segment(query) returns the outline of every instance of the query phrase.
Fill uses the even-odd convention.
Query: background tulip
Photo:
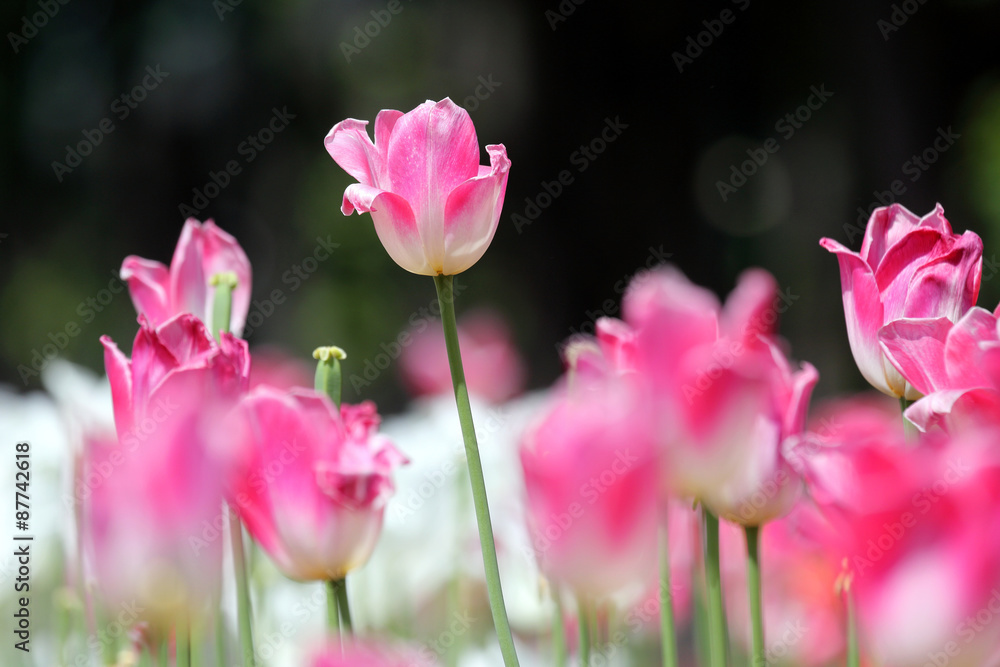
[[[946,318],[955,323],[976,302],[980,287],[982,264],[982,239],[970,230],[961,235],[954,234],[941,206],[921,219],[899,204],[875,209],[870,217],[860,253],[854,253],[833,239],[821,239],[821,246],[836,254],[840,265],[843,301],[849,341],[854,358],[863,376],[878,390],[889,395],[913,400],[921,396],[885,357],[879,345],[878,335],[883,326],[901,318]]]
[[[392,259],[409,272],[424,275],[453,275],[467,270],[481,258],[494,237],[503,203],[510,163],[503,144],[485,146],[490,158],[490,167],[480,166],[479,147],[475,129],[467,111],[446,98],[438,102],[427,101],[406,114],[393,110],[381,110],[375,121],[375,143],[371,141],[366,129],[367,121],[349,119],[334,125],[324,141],[330,156],[359,183],[348,186],[344,194],[342,211],[346,216],[355,211],[370,212],[379,238]]]
[[[379,536],[386,502],[394,490],[390,471],[406,460],[385,437],[376,434],[379,420],[373,404],[343,405],[339,413],[327,396],[308,390],[294,390],[286,394],[262,385],[249,394],[240,406],[233,423],[240,459],[235,469],[230,496],[248,530],[286,575],[297,580],[338,580],[367,561]]]
[[[159,262],[134,256],[127,257],[122,264],[121,277],[127,282],[132,300],[137,312],[156,327],[178,314],[191,313],[210,326],[214,297],[214,288],[208,283],[214,275],[226,272],[235,274],[237,283],[232,295],[231,320],[227,329],[239,337],[242,333],[251,300],[251,267],[248,258],[236,240],[209,220],[203,224],[189,217],[184,225],[169,268]]]

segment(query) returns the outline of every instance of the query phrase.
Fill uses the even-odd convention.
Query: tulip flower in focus
[[[422,275],[455,275],[468,269],[482,257],[494,237],[502,207],[510,164],[503,144],[485,146],[490,158],[490,166],[480,166],[480,151],[475,129],[467,111],[446,98],[438,102],[428,101],[407,113],[383,109],[375,119],[374,144],[366,131],[367,121],[348,119],[333,126],[324,142],[330,155],[356,182],[344,192],[342,212],[346,214],[371,212],[377,235],[391,258],[405,270]]]
[[[215,296],[210,281],[215,274],[233,273],[238,280],[232,295],[231,320],[227,329],[239,337],[242,333],[251,300],[251,267],[248,258],[236,240],[209,220],[203,224],[190,217],[184,225],[169,268],[159,262],[134,256],[125,258],[121,270],[121,278],[127,282],[132,300],[138,314],[146,318],[154,328],[178,314],[191,313],[210,326]]]
[[[772,337],[780,303],[773,277],[761,270],[746,271],[723,309],[712,292],[693,285],[675,269],[663,269],[647,277],[627,292],[624,305],[625,320],[635,333],[627,348],[634,359],[637,379],[657,405],[657,429],[665,446],[664,463],[670,486],[680,494],[700,499],[717,515],[745,525],[759,525],[786,513],[798,497],[801,481],[785,457],[785,444],[802,430],[810,395],[819,375],[809,363],[794,371]]]
[[[908,383],[925,396],[906,409],[906,417],[924,432],[937,425],[953,431],[965,424],[986,423],[1000,426],[1000,339],[997,315],[978,307],[973,307],[955,323],[946,318],[901,319],[886,325],[879,334],[883,352]]]
[[[239,459],[231,485],[230,498],[250,533],[288,577],[298,580],[338,580],[368,560],[380,533],[385,505],[394,491],[390,472],[406,460],[385,437],[378,435],[379,418],[372,403],[342,406],[339,413],[328,397],[311,390],[293,390],[287,394],[263,385],[249,394],[240,405],[232,423]]]
[[[869,221],[859,254],[851,251],[833,239],[821,239],[821,246],[836,254],[840,265],[843,301],[849,342],[855,360],[863,376],[876,389],[891,396],[913,400],[920,397],[920,392],[908,382],[886,358],[879,344],[879,333],[883,326],[903,318],[945,318],[955,323],[977,301],[981,280],[983,244],[979,236],[969,230],[962,235],[954,234],[940,204],[926,216],[919,218],[898,203],[874,210]]]
[[[656,567],[659,485],[655,443],[646,419],[628,389],[613,379],[594,381],[582,377],[572,378],[568,387],[563,388],[537,423],[523,437],[520,454],[527,496],[527,510],[533,550],[543,573],[579,594],[604,595],[632,582],[642,582]]]
[[[491,312],[482,311],[464,316],[459,324],[458,331],[466,377],[470,393],[493,403],[501,403],[519,394],[523,389],[526,372],[520,356],[512,341],[508,326],[499,316]],[[402,373],[406,383],[418,395],[452,394],[453,388],[444,335],[442,329],[431,327],[416,334],[408,346],[404,347],[400,360]]]
[[[218,591],[222,547],[220,539],[202,539],[205,527],[221,523],[223,452],[212,445],[212,431],[246,386],[250,363],[245,342],[224,333],[218,345],[194,315],[180,315],[153,329],[143,318],[129,361],[108,337],[103,337],[106,368],[111,386],[117,438],[109,442],[88,441],[84,454],[83,478],[89,486],[79,492],[85,498],[83,531],[106,603],[112,606],[135,603],[144,609],[140,618],[161,632],[177,623],[206,617]]]

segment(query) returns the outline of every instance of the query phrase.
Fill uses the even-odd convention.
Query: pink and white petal
[[[889,248],[875,272],[875,279],[880,293],[884,311],[885,323],[904,317],[913,276],[925,265],[936,259],[946,241],[937,230],[918,228]]]
[[[791,395],[784,416],[784,424],[783,438],[798,435],[803,431],[812,392],[819,379],[818,371],[813,365],[807,362],[803,362],[800,370],[793,375]]]
[[[212,220],[207,220],[203,226],[203,256],[205,277],[210,280],[213,275],[224,272],[234,272],[238,282],[232,296],[231,321],[227,325],[233,334],[241,336],[250,305],[252,288],[252,270],[250,262],[246,254],[234,237],[216,226]],[[213,313],[214,295],[214,288],[207,293],[206,315]]]
[[[914,214],[900,204],[893,204],[888,207],[877,208],[870,216],[860,252],[860,257],[872,267],[873,271],[877,269],[887,251],[907,234],[919,226],[920,219]]]
[[[100,341],[104,348],[104,357],[105,369],[111,388],[115,424],[119,440],[123,440],[125,435],[131,431],[134,424],[133,384],[130,360],[123,354],[109,336],[101,336]]]
[[[1000,418],[1000,394],[992,390],[974,389],[950,389],[929,394],[912,404],[904,413],[905,417],[924,433],[938,426],[948,432],[951,426],[953,410],[965,401],[969,401],[973,404],[980,402],[986,404],[993,402],[998,406],[994,417]],[[985,394],[992,394],[996,397],[991,401]]]
[[[944,235],[952,235],[952,228],[949,222],[945,217],[943,208],[941,204],[937,202],[935,209],[920,219],[918,225],[921,227],[926,227],[938,230]]]
[[[177,360],[161,343],[155,331],[143,324],[139,330],[133,343],[131,362],[133,393],[133,407],[137,417],[143,414],[155,390],[169,373],[177,367]],[[167,326],[173,321],[169,319]]]
[[[428,246],[418,226],[412,209],[407,201],[394,193],[384,192],[375,197],[370,206],[370,210],[377,235],[391,258],[404,269],[413,273],[432,276],[437,274],[428,261]]]
[[[775,333],[776,313],[774,318],[765,318],[765,313],[769,310],[773,310],[777,287],[774,277],[764,269],[749,269],[740,275],[736,288],[729,294],[722,312],[720,323],[723,335],[751,347],[757,345],[759,340],[758,336],[769,336]]]
[[[170,307],[170,281],[168,268],[161,263],[135,256],[128,256],[123,262],[120,273],[121,279],[127,282],[131,299],[138,314],[144,316],[155,327],[175,314]]]
[[[855,360],[863,376],[876,389],[892,396],[900,396],[888,385],[883,365],[883,356],[878,341],[878,331],[884,324],[884,312],[874,274],[868,264],[858,255],[832,239],[824,238],[820,243],[822,247],[836,254],[840,269],[843,301],[849,342]]]
[[[479,147],[475,129],[467,111],[446,98],[438,103],[428,101],[396,120],[390,137],[387,156],[387,173],[393,191],[408,201],[422,227],[430,227],[423,232],[428,238],[441,237],[445,204],[449,194],[462,183],[479,175]]]
[[[207,357],[216,349],[215,341],[204,322],[193,315],[185,313],[174,317],[156,329],[156,338],[158,342],[171,356],[177,364],[188,366],[207,361]],[[133,350],[133,360],[135,357],[135,350]]]
[[[501,147],[501,152],[492,154],[493,163],[490,175],[471,179],[459,185],[448,196],[444,213],[444,223],[443,254],[441,272],[445,275],[454,275],[469,268],[482,257],[492,240],[497,228],[505,191],[510,163]]]
[[[925,395],[951,388],[944,357],[945,341],[953,325],[947,318],[902,319],[891,322],[880,330],[879,339],[882,350],[893,366],[916,390]]]
[[[635,370],[636,360],[636,349],[635,332],[624,321],[610,317],[602,317],[595,321],[595,333],[598,344],[604,357],[617,372],[629,372]]]
[[[955,322],[976,303],[980,287],[983,245],[979,236],[972,232],[967,232],[957,239],[942,237],[948,243],[954,243],[949,249],[917,269],[910,280],[903,312],[905,317],[946,317]]]
[[[949,333],[945,342],[944,361],[948,375],[950,388],[973,387],[992,387],[993,383],[989,371],[988,364],[983,364],[983,344],[1000,344],[997,332],[998,318],[984,308],[974,307],[959,319]]]
[[[170,270],[172,314],[189,313],[203,319],[208,316],[207,309],[208,278],[204,271],[204,243],[202,226],[195,218],[188,218],[185,223],[172,260]]]
[[[375,146],[378,152],[380,159],[382,171],[380,176],[384,173],[387,163],[386,159],[390,137],[397,121],[403,116],[403,112],[397,110],[383,109],[377,116],[375,122]]]
[[[376,187],[382,186],[379,175],[384,172],[384,147],[381,155],[369,136],[366,127],[369,122],[353,119],[347,119],[336,124],[325,137],[324,144],[328,152],[338,165],[361,184]]]

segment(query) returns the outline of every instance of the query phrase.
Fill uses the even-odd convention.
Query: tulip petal
[[[420,225],[425,246],[438,252],[443,251],[443,232],[444,208],[447,197],[458,185],[479,175],[479,148],[475,129],[467,111],[446,98],[438,103],[428,101],[396,120],[390,137],[387,156],[387,171],[392,191],[407,201]],[[431,257],[431,265],[439,265],[443,257]]]
[[[749,269],[740,276],[736,287],[727,298],[721,317],[720,327],[723,335],[751,347],[756,345],[759,336],[771,336],[774,332],[778,314],[773,312],[777,285],[773,275],[762,269]],[[773,317],[769,318],[765,314],[770,310]]]
[[[953,324],[946,318],[924,319],[900,319],[885,325],[879,332],[879,339],[882,350],[891,363],[914,388],[925,395],[937,391],[949,388],[950,384],[944,358],[945,341]]]
[[[849,343],[855,360],[863,376],[872,386],[886,394],[899,396],[888,384],[883,363],[883,355],[878,343],[877,332],[884,325],[883,309],[874,275],[870,267],[858,254],[851,251],[832,239],[825,238],[820,241],[821,246],[837,255],[841,275],[842,293]]]
[[[989,375],[989,363],[984,364],[981,353],[984,343],[1000,343],[997,331],[997,317],[983,308],[973,307],[958,320],[947,336],[944,349],[944,361],[949,381],[947,388],[978,387],[993,387],[993,382]]]
[[[907,234],[920,225],[920,218],[900,204],[893,204],[888,207],[877,208],[871,215],[868,223],[859,256],[872,267],[873,271],[877,269],[888,250]]]
[[[386,164],[386,156],[388,151],[389,139],[397,121],[403,116],[403,112],[396,110],[386,109],[379,112],[375,121],[375,146],[378,152],[380,160],[380,170],[378,174],[380,179],[384,173]]]
[[[132,379],[131,362],[119,349],[109,336],[101,336],[100,341],[104,347],[105,369],[111,388],[114,416],[119,439],[123,439],[125,435],[132,430],[134,418],[133,389]]]
[[[785,437],[803,432],[806,417],[812,392],[819,379],[818,371],[813,365],[807,362],[803,362],[800,370],[793,375],[792,384],[792,391],[787,410],[784,416],[784,432]]]
[[[242,334],[246,318],[250,305],[252,286],[252,273],[250,261],[242,248],[233,236],[217,227],[212,220],[207,220],[202,228],[204,275],[208,280],[217,273],[232,272],[236,274],[237,284],[232,294],[231,321],[225,325],[238,337]],[[213,314],[215,290],[211,289],[207,295],[206,315]],[[205,324],[215,326],[215,323],[205,321]]]
[[[448,194],[444,215],[444,264],[440,269],[440,274],[451,275],[461,273],[477,262],[489,247],[497,228],[504,197],[510,163],[503,145],[492,145],[487,147],[491,160],[491,170],[487,176],[478,176],[462,183]]]
[[[976,303],[980,287],[983,245],[981,238],[973,232],[966,232],[953,241],[953,246],[916,270],[909,281],[903,314],[908,318],[944,316],[955,322]],[[954,237],[943,237],[948,243]]]
[[[168,268],[161,263],[135,256],[129,256],[123,262],[120,273],[121,279],[127,282],[131,299],[138,314],[145,316],[154,328],[168,319],[173,314],[170,309],[170,280]]]
[[[200,318],[206,318],[206,300],[208,289],[208,278],[204,272],[202,228],[200,224],[195,218],[188,218],[185,223],[172,260],[170,269],[171,289],[171,298],[174,313],[190,313]]]
[[[880,264],[875,271],[875,279],[881,295],[885,323],[904,317],[906,302],[914,274],[923,266],[935,258],[936,252],[944,241],[940,233],[932,229],[916,229],[888,249]]]
[[[396,194],[359,184],[353,184],[345,191],[342,208],[345,215],[349,215],[354,210],[371,213],[376,232],[387,252],[395,262],[408,271],[422,275],[437,275],[430,267],[425,254],[423,242],[412,210],[408,202]]]
[[[368,121],[348,119],[335,125],[325,138],[324,144],[328,152],[338,165],[361,184],[374,187],[384,186],[379,177],[384,171],[384,155],[380,155],[376,145],[372,143],[366,128]],[[377,119],[376,124],[376,134],[378,135],[380,127]],[[387,116],[383,121],[383,127],[391,119]],[[383,118],[381,113],[379,119]]]

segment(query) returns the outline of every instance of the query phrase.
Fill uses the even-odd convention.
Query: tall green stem
[[[860,663],[859,654],[859,646],[857,630],[857,620],[853,593],[849,581],[845,587],[845,595],[847,608],[848,624],[847,632],[848,634],[847,667],[859,667]]]
[[[346,578],[342,578],[333,581],[333,587],[336,595],[341,621],[345,634],[349,636],[353,634],[353,624],[347,595]]]
[[[748,563],[747,575],[748,595],[752,628],[752,667],[766,667],[762,605],[762,593],[760,563],[760,550],[759,546],[760,526],[745,526]]]
[[[561,594],[559,588],[554,585],[551,592],[555,607],[553,625],[553,643],[554,663],[555,667],[564,667],[566,662],[567,654],[567,643]]]
[[[660,572],[660,590],[661,654],[663,667],[677,667],[678,661],[676,635],[672,599],[669,542],[666,507],[664,508],[662,524],[659,530]]]
[[[241,522],[234,510],[227,505],[226,509],[229,523],[235,577],[236,581],[239,633],[242,649],[244,666],[254,667],[255,661],[252,633],[252,620],[251,602],[247,574]],[[232,292],[237,287],[237,278],[234,272],[223,272],[210,277],[210,284],[215,287],[212,319],[212,327],[215,338],[220,339],[222,332],[228,332],[231,319]]]
[[[335,580],[329,580],[325,583],[327,603],[327,626],[331,636],[336,637],[340,637],[340,625],[336,585]]]
[[[449,362],[469,470],[491,611],[505,667],[518,666],[518,661],[504,603],[484,477],[460,351],[454,305],[453,276],[435,276],[434,280],[440,308]]]
[[[702,506],[705,553],[705,562],[710,652],[710,667],[726,667],[726,621],[722,598],[719,541],[719,520],[709,509]]]
[[[191,629],[189,620],[185,618],[179,622],[175,628],[175,640],[176,662],[176,667],[190,667],[191,663],[191,650],[190,635]]]

